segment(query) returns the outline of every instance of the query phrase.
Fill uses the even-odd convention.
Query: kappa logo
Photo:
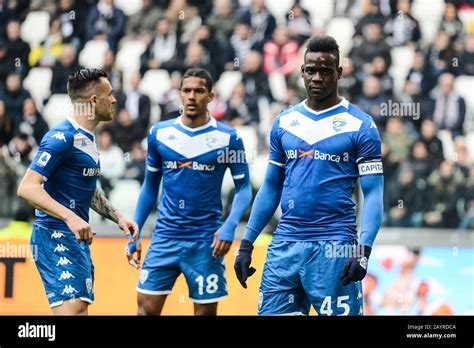
[[[70,278],[75,278],[72,273],[71,273],[68,271],[63,271],[61,274],[61,275],[58,280],[60,281],[65,280],[72,279]]]
[[[39,166],[44,167],[46,166],[49,161],[51,157],[51,154],[47,152],[43,152],[39,158],[38,157],[37,163]]]
[[[87,147],[87,143],[85,139],[84,138],[81,142],[81,148]]]
[[[144,269],[142,269],[140,273],[140,275],[139,279],[141,284],[144,284],[148,277],[149,271]]]
[[[66,294],[70,295],[69,294],[79,293],[78,292],[75,288],[70,285],[66,285],[63,290],[62,293],[62,295]]]
[[[88,278],[85,280],[87,292],[90,294],[93,292],[93,286],[92,279],[90,278]]]
[[[289,126],[289,128],[294,127],[300,126],[300,122],[299,124],[298,120],[294,119],[295,120],[292,120]]]
[[[55,133],[52,137],[58,140],[60,140],[66,142],[66,139],[64,133],[60,131],[59,131]]]
[[[174,134],[170,134],[167,138],[168,141],[173,141],[177,139],[175,135]]]
[[[62,252],[69,251],[69,249],[65,246],[62,244],[57,244],[57,245],[54,250],[53,252]]]
[[[51,236],[51,239],[59,239],[65,236],[64,235],[64,234],[58,231],[54,231]]]
[[[339,116],[335,116],[332,121],[333,125],[333,127],[334,131],[339,132],[341,131],[344,126],[346,126],[347,122],[344,118]]]
[[[57,262],[56,266],[60,266],[58,265],[64,266],[69,264],[73,264],[72,263],[67,257],[61,257],[59,261]]]

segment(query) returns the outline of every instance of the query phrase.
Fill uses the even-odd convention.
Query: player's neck
[[[210,117],[207,111],[205,114],[197,116],[198,117],[193,118],[189,117],[185,114],[183,114],[182,119],[182,123],[186,126],[192,128],[194,128],[202,126],[208,123],[210,118]]]
[[[100,121],[98,121],[94,119],[89,119],[88,117],[73,115],[71,117],[78,125],[92,133],[94,133],[96,129],[99,122]]]
[[[306,103],[307,106],[311,109],[317,112],[330,108],[340,103],[341,99],[338,94],[335,94],[323,100],[316,100],[309,98],[307,98]]]

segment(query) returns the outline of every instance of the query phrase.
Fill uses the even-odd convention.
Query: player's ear
[[[208,96],[208,101],[209,103],[213,101],[211,100],[213,100],[215,95],[213,91],[211,91]]]
[[[337,70],[338,74],[338,80],[341,78],[343,70],[343,67],[341,66],[339,66]]]
[[[301,77],[303,77],[304,73],[304,64],[302,64],[301,67]]]

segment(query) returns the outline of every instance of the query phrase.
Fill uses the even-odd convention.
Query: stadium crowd
[[[474,85],[474,0],[316,0],[312,1],[216,0],[143,0],[139,1],[87,0],[0,0],[0,193],[0,216],[10,217],[27,208],[15,197],[16,185],[31,161],[42,137],[57,121],[48,107],[58,95],[65,95],[68,75],[82,66],[103,68],[110,78],[118,100],[115,120],[100,129],[98,137],[102,169],[101,183],[107,195],[112,192],[117,182],[125,180],[143,181],[146,155],[144,139],[151,123],[176,117],[180,114],[179,89],[182,75],[187,68],[200,66],[209,70],[216,82],[216,97],[210,110],[212,116],[241,130],[248,149],[259,155],[248,157],[255,162],[265,162],[268,151],[269,131],[272,121],[279,111],[303,100],[306,96],[300,70],[305,41],[312,35],[326,33],[334,36],[340,44],[344,71],[339,83],[341,95],[372,115],[381,135],[385,178],[385,226],[474,229],[474,94],[468,87]],[[31,18],[43,18],[46,13],[47,25],[42,41],[27,40],[39,27],[27,25]],[[34,93],[34,85],[45,82],[33,74],[46,71],[47,86]],[[90,47],[105,47],[98,60],[91,63]],[[420,12],[440,8],[439,17],[420,18]],[[330,3],[326,17],[318,15],[318,7]],[[253,178],[254,189],[258,190],[260,178]],[[131,3],[140,3],[139,7],[130,9]],[[127,45],[134,49],[125,51]]]

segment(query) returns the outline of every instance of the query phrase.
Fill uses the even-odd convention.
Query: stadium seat
[[[396,92],[401,92],[403,88],[407,75],[412,65],[413,60],[414,56],[414,49],[410,47],[394,47],[391,51],[392,66],[390,68],[390,73],[394,79],[394,88]]]
[[[292,6],[294,2],[293,0],[281,0],[277,1],[273,0],[265,0],[265,4],[267,8],[273,15],[276,19],[278,24],[284,24],[286,23],[286,19]]]
[[[340,50],[340,54],[341,60],[348,55],[353,45],[353,35],[355,31],[353,22],[350,18],[346,17],[338,17],[330,19],[326,27],[326,33],[331,36],[335,38],[339,45]]]
[[[242,73],[239,71],[226,71],[222,73],[219,79],[216,83],[215,87],[219,94],[224,100],[228,100],[237,84],[242,81]]]
[[[139,88],[141,92],[149,96],[153,103],[158,103],[164,93],[168,91],[171,87],[171,82],[169,72],[163,69],[152,69],[145,72],[142,80],[141,80]]]
[[[474,23],[474,9],[466,9],[458,12],[459,17],[463,24],[463,28],[465,33],[468,33],[469,31],[469,27],[470,29],[473,24],[471,23]]]
[[[87,42],[82,50],[79,55],[79,62],[83,67],[88,68],[97,68],[99,69],[103,67],[104,63],[104,56],[109,47],[107,41],[97,40],[92,40]]]
[[[72,109],[72,104],[68,95],[66,94],[53,94],[49,99],[46,105],[43,110],[43,116],[50,128],[55,126],[71,115]]]
[[[461,96],[463,97],[466,103],[467,112],[466,113],[465,126],[468,131],[474,132],[474,76],[468,76],[462,75],[464,76],[459,76],[455,79],[454,86],[455,91]]]
[[[313,27],[317,26],[320,27],[326,24],[328,20],[332,17],[334,9],[334,0],[324,0],[320,1],[310,0],[301,0],[301,6],[310,12]]]
[[[134,40],[130,40],[122,43],[118,51],[116,58],[116,66],[120,69],[125,73],[129,71],[134,72],[138,71],[140,67],[140,57],[146,49],[146,44],[143,42]]]
[[[283,74],[276,72],[274,72],[268,76],[269,84],[272,95],[275,100],[281,102],[285,100],[287,92],[287,86],[285,78]]]
[[[30,70],[27,76],[24,81],[24,86],[31,94],[36,104],[38,110],[41,111],[43,108],[43,100],[50,96],[50,86],[52,78],[52,71],[50,68],[42,67],[37,67]]]
[[[427,44],[432,42],[436,35],[441,18],[444,10],[445,4],[443,0],[414,0],[412,7],[411,12],[415,19],[419,21],[422,33],[422,37],[423,41]]]
[[[453,141],[451,132],[446,130],[439,130],[437,135],[440,140],[441,140],[443,148],[443,154],[445,159],[451,160],[453,159],[453,155],[455,152],[454,142]]]
[[[110,199],[111,203],[115,206],[117,210],[121,212],[126,216],[133,216],[134,211],[137,203],[140,191],[140,185],[139,181],[127,179],[129,180],[121,180],[117,181],[113,189],[110,194]]]
[[[141,0],[115,0],[114,3],[115,6],[123,11],[125,15],[130,16],[139,12],[141,9],[143,5],[143,1]]]
[[[25,21],[21,24],[21,38],[29,44],[32,49],[39,44],[48,35],[49,29],[50,14],[45,11],[34,11],[29,13],[26,17]]]

